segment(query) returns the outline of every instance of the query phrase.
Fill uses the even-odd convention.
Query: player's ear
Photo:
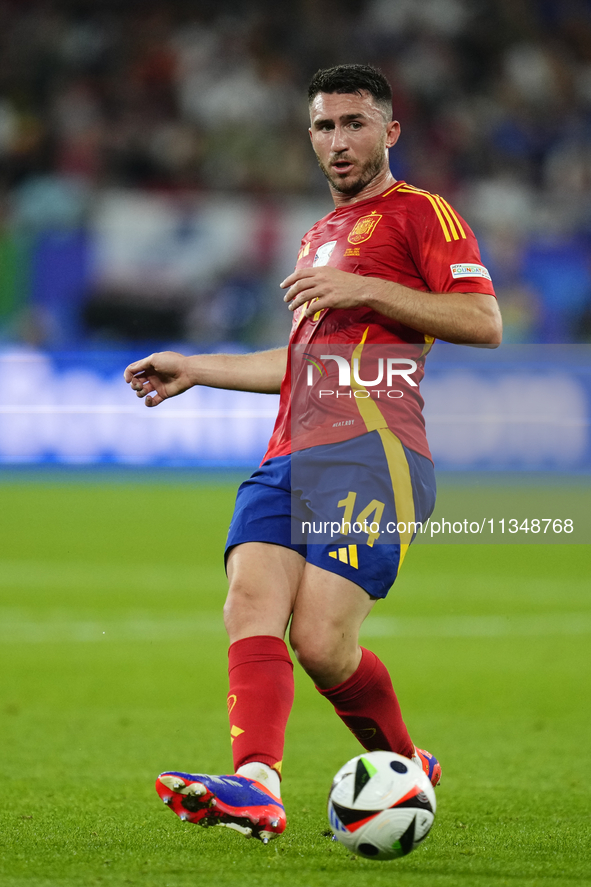
[[[311,141],[313,141],[313,137],[312,130],[313,129],[309,128],[308,131]]]
[[[401,130],[400,123],[396,120],[392,120],[387,124],[387,128],[386,147],[390,148],[394,146],[398,140]]]

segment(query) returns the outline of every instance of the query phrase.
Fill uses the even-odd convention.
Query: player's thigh
[[[357,584],[337,573],[327,571],[311,563],[306,563],[294,603],[290,634],[291,644],[301,664],[319,686],[327,687],[335,685],[350,676],[359,664],[360,654],[358,640],[360,627],[376,601]]]
[[[291,462],[289,456],[267,460],[240,486],[226,544],[226,560],[230,587],[224,612],[226,627],[232,641],[254,635],[268,634],[283,637],[304,566],[305,546],[292,543],[292,523]]]
[[[225,625],[232,642],[252,635],[263,635],[284,636],[304,570],[305,560],[299,553],[281,545],[259,542],[248,542],[234,546],[228,554],[227,566],[229,589],[224,610]]]

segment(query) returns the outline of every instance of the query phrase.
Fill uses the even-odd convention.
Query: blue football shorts
[[[264,542],[280,545],[296,551],[309,562],[327,571],[339,574],[360,586],[373,598],[384,598],[395,581],[408,547],[432,513],[435,504],[436,488],[433,464],[429,459],[405,447],[390,430],[379,429],[349,440],[315,447],[267,460],[240,486],[226,544],[226,557],[234,546],[247,542]]]

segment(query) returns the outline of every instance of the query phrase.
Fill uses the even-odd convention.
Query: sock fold
[[[229,647],[229,680],[228,707],[233,758],[235,771],[248,762],[259,762],[268,765],[281,775],[285,730],[294,697],[293,666],[286,644],[281,638],[263,635],[241,639]]]
[[[334,705],[336,712],[366,750],[389,750],[411,758],[414,751],[414,746],[404,723],[397,698],[387,669],[375,654],[362,647],[362,656],[358,669],[345,681],[331,688],[317,690]]]

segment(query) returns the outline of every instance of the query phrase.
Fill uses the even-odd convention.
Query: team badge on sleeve
[[[483,266],[479,264],[469,263],[460,263],[450,265],[452,276],[454,279],[463,278],[476,277],[485,278],[490,281],[491,277],[487,269]]]
[[[382,216],[374,213],[359,218],[350,232],[347,239],[350,244],[359,244],[369,240]]]

